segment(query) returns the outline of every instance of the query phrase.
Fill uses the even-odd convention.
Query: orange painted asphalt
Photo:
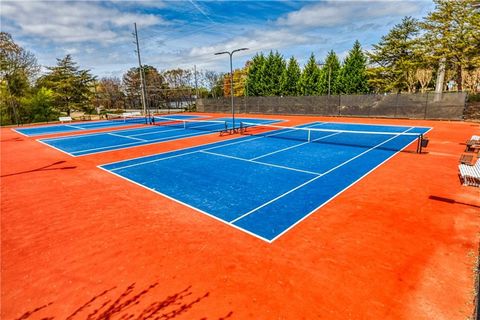
[[[232,138],[209,135],[74,158],[35,141],[5,128],[1,130],[1,319],[40,319],[48,317],[78,319],[119,319],[130,315],[134,318],[224,319],[465,319],[473,313],[474,266],[478,249],[480,225],[480,188],[460,186],[457,164],[467,138],[480,132],[480,126],[474,123],[458,122],[277,116],[268,115],[263,117],[289,120],[286,124],[294,125],[318,120],[435,127],[428,135],[431,142],[423,155],[415,154],[413,145],[397,155],[271,244],[266,243],[215,220],[97,168],[100,164]],[[238,115],[257,119],[260,115]]]

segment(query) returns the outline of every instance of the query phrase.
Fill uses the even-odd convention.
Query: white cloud
[[[85,41],[106,42],[114,42],[130,34],[126,30],[131,29],[133,23],[137,21],[143,26],[150,26],[166,23],[161,17],[155,15],[120,11],[114,8],[103,6],[101,2],[45,1],[2,1],[2,10],[0,14],[3,19],[10,21],[19,28],[24,35],[43,37],[55,42],[81,42]]]
[[[290,13],[285,16],[279,18],[276,22],[280,25],[295,27],[330,27],[343,26],[360,20],[369,19],[375,19],[396,16],[403,16],[417,13],[421,10],[418,2],[408,1],[327,1],[306,6],[296,11]]]
[[[310,36],[297,34],[287,29],[269,30],[257,30],[245,35],[244,35],[227,40],[223,42],[212,45],[199,47],[195,47],[190,50],[188,55],[191,57],[206,56],[210,56],[219,51],[230,51],[238,48],[247,47],[251,51],[239,52],[238,55],[252,54],[252,52],[266,50],[275,50],[291,46],[306,44],[314,40]],[[318,37],[315,37],[315,41],[322,40]]]

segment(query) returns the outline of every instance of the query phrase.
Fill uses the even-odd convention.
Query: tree
[[[300,77],[299,85],[301,94],[307,96],[312,95],[316,95],[319,93],[319,89],[320,71],[317,65],[314,54],[312,53]]]
[[[97,108],[112,109],[125,109],[125,95],[122,89],[122,84],[120,79],[116,77],[103,77],[96,85],[96,89],[95,104]]]
[[[168,92],[167,91],[168,86],[165,78],[165,74],[161,75],[155,67],[147,65],[142,66],[144,75],[145,75],[146,91],[147,109],[158,108],[163,104],[163,101],[167,99]],[[123,76],[122,80],[127,104],[130,108],[137,109],[142,109],[141,96],[141,85],[139,69],[137,66],[128,70]]]
[[[280,53],[271,51],[266,58],[264,63],[262,67],[262,75],[261,80],[263,91],[262,96],[277,96],[281,95],[281,76],[286,68],[286,64],[284,59]]]
[[[21,47],[14,42],[10,34],[4,32],[0,32],[0,81],[2,85],[2,97],[0,104],[2,119],[2,124],[10,124],[14,122],[19,123],[23,117],[21,105],[20,101],[22,97],[26,95],[30,89],[30,84],[38,73],[40,68],[34,55]]]
[[[432,78],[432,75],[433,73],[431,69],[425,69],[421,68],[423,69],[417,69],[416,72],[415,76],[417,81],[420,83],[421,88],[421,92],[426,92],[427,89],[430,82]]]
[[[62,59],[57,59],[57,65],[53,67],[48,67],[49,73],[39,79],[37,83],[40,87],[44,87],[52,90],[55,104],[58,110],[65,112],[68,116],[74,110],[80,110],[89,113],[93,112],[93,106],[90,102],[94,95],[93,85],[95,80],[88,70],[81,70],[73,60],[71,55],[67,55]]]
[[[247,69],[245,68],[241,68],[243,69],[238,69],[234,70],[233,74],[234,96],[244,96],[245,94],[245,86],[247,75]],[[223,88],[223,95],[227,97],[231,96],[231,84],[230,82],[231,78],[229,73],[224,75]]]
[[[297,96],[299,93],[299,84],[301,73],[300,68],[296,59],[292,56],[289,61],[287,68],[283,71],[280,82],[281,94],[285,96]]]
[[[186,104],[190,104],[193,100],[194,89],[192,85],[193,81],[193,74],[191,70],[177,68],[165,71],[162,74],[165,80],[168,85],[166,92],[166,98],[169,102],[168,103],[169,105],[173,102],[176,108],[179,108]]]
[[[263,54],[264,53],[260,53],[255,55],[252,60],[248,69],[248,73],[246,83],[247,96],[262,96],[264,93],[264,85],[263,81],[264,77],[263,75],[264,67],[266,60]]]
[[[332,49],[328,54],[325,60],[325,63],[320,70],[319,87],[319,94],[335,94],[339,93],[337,87],[337,82],[338,74],[340,70],[340,62],[335,52]]]
[[[370,75],[374,77],[370,83],[380,85],[384,86],[376,89],[379,91],[411,91],[412,89],[409,85],[409,77],[414,74],[418,66],[419,61],[422,61],[418,48],[419,23],[416,19],[409,17],[405,17],[400,24],[395,25],[386,36],[383,36],[378,44],[374,45],[372,51],[369,55],[370,60],[376,67]],[[381,78],[379,82],[377,77]]]
[[[363,52],[359,41],[357,39],[345,59],[338,75],[336,82],[336,88],[338,93],[349,94],[360,94],[369,92],[366,70],[367,62],[367,58]]]
[[[29,120],[35,122],[44,121],[48,122],[57,118],[59,114],[54,108],[54,95],[53,90],[42,87],[34,94],[30,97],[22,99],[22,103],[28,112],[30,117]]]
[[[218,96],[218,91],[216,90],[215,89],[218,84],[219,80],[220,79],[224,76],[220,73],[213,71],[208,70],[204,72],[203,76],[205,80],[207,87],[208,88],[210,93],[208,94],[215,98]]]
[[[434,0],[436,6],[434,11],[428,14],[421,25],[426,32],[422,38],[424,50],[428,53],[432,63],[440,64],[442,60],[446,62],[447,66],[455,70],[458,90],[462,91],[463,77],[463,70],[472,70],[480,66],[480,12],[474,5],[479,1],[471,0]]]

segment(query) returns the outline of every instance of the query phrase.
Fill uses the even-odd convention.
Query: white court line
[[[253,136],[242,136],[234,139],[232,139],[236,141],[230,143],[222,144],[221,145],[199,150],[195,150],[195,151],[178,154],[171,156],[163,158],[150,160],[116,168],[108,170],[118,170],[130,167],[132,167],[164,160],[181,156],[196,153],[202,151],[211,150],[223,147],[256,140],[265,138],[265,136],[261,136],[249,139],[247,138]],[[146,158],[150,158],[153,156],[152,155],[145,156],[122,161],[104,164],[104,166],[111,165],[116,163],[128,161],[132,161],[138,159]],[[180,149],[172,152],[178,152],[184,150],[192,149],[202,147],[203,146],[196,146],[197,147],[191,147]],[[219,142],[214,142],[204,145],[202,145],[206,146],[214,144],[219,144]],[[278,134],[285,133],[283,132],[277,133]],[[276,134],[272,134],[271,136],[276,135]]]
[[[30,137],[30,136],[21,132],[16,130],[17,129],[11,128],[11,130],[17,133],[26,137]]]
[[[36,139],[36,141],[56,150],[66,154],[73,157],[76,157],[76,155],[70,153],[60,149],[54,146],[48,144],[44,142],[39,139]]]
[[[222,154],[218,153],[210,152],[201,150],[200,153],[203,153],[222,157],[229,158],[242,161],[254,163],[262,165],[271,167],[275,167],[292,171],[294,171],[315,175],[320,175],[320,173],[309,171],[293,168],[285,166],[278,165],[251,160]]]
[[[186,128],[179,128],[166,130],[162,130],[145,133],[130,135],[132,136],[136,136],[152,134],[159,133],[175,131],[184,130],[194,130],[195,128],[199,128],[217,125],[220,125],[221,123],[211,123],[200,126],[190,127],[189,129],[188,125]],[[169,126],[168,125],[162,126],[163,125],[159,125],[155,127],[164,128],[169,128]]]
[[[107,135],[108,135],[124,138],[136,140],[140,141],[144,141],[145,142],[149,140],[139,139],[141,138],[136,138],[132,136],[125,136],[117,134],[111,133],[107,133]]]
[[[71,125],[63,124],[63,126],[69,127],[79,130],[86,130],[86,128],[73,125]]]
[[[241,227],[232,224],[227,221],[220,218],[214,215],[202,210],[170,196],[157,190],[147,187],[147,186],[130,179],[126,177],[111,171],[111,170],[106,169],[101,166],[96,166],[103,170],[120,178],[128,181],[134,184],[143,188],[151,191],[173,201],[203,214],[207,216],[223,223],[233,228],[244,232],[268,243],[271,243],[271,241],[261,236]]]
[[[394,153],[390,156],[367,172],[340,191],[326,201],[321,204],[317,207],[298,220],[276,236],[270,240],[270,244],[271,243],[280,237],[293,228],[319,209],[324,206],[354,185],[368,175],[382,165],[396,155],[411,145],[416,140],[412,140],[411,142],[407,144],[401,149]],[[427,131],[422,134],[425,134],[432,130],[431,126]],[[413,128],[418,128],[417,126]]]
[[[196,132],[194,133],[186,134],[182,135],[170,136],[162,138],[149,140],[145,140],[149,143],[139,144],[135,142],[120,144],[107,146],[105,147],[101,147],[83,150],[80,150],[73,153],[76,154],[85,152],[89,152],[88,154],[82,154],[84,155],[88,155],[96,153],[105,152],[105,151],[92,152],[89,151],[91,151],[109,149],[107,148],[112,148],[114,149],[105,150],[108,151],[114,151],[132,147],[133,144],[136,144],[133,146],[144,146],[150,144],[152,144],[163,141],[177,140],[173,138],[179,138],[200,135]],[[123,148],[122,149],[123,146],[127,146]],[[213,133],[215,132],[210,132]],[[116,148],[119,147],[121,148]]]
[[[336,133],[334,133],[326,136],[315,139],[309,142],[305,142],[292,146],[275,151],[259,156],[251,159],[249,160],[257,160],[264,157],[281,152],[298,147],[303,145],[324,139],[335,135],[340,134],[340,132]]]
[[[263,204],[240,216],[235,219],[230,221],[230,223],[234,223],[248,216],[254,212],[280,199],[294,191],[312,182],[321,177],[326,175],[350,162],[371,151],[388,142],[393,139],[397,138],[401,133],[405,133],[415,127],[410,127],[410,128],[384,141],[365,151],[334,167],[330,169],[316,177],[290,190]]]

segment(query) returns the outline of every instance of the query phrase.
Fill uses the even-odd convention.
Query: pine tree
[[[253,58],[249,68],[246,83],[246,94],[249,96],[262,96],[264,91],[262,83],[263,74],[262,76],[263,68],[265,62],[265,58],[262,52],[261,54],[256,54]]]
[[[38,85],[52,90],[55,104],[59,110],[65,112],[69,115],[72,110],[80,110],[89,112],[93,109],[93,105],[90,104],[90,100],[93,96],[93,90],[91,90],[94,79],[89,70],[80,70],[77,65],[73,60],[70,54],[61,59],[57,59],[57,66],[49,67],[50,72],[38,80]]]
[[[332,49],[328,54],[325,60],[325,63],[320,70],[319,93],[323,95],[329,94],[335,94],[339,93],[336,86],[338,74],[340,69],[340,62],[337,55]]]
[[[320,72],[316,62],[314,54],[312,53],[300,77],[299,85],[301,94],[306,96],[313,95],[317,95],[319,92],[319,88]]]
[[[358,40],[354,43],[353,47],[349,52],[343,63],[338,75],[336,82],[336,88],[338,93],[351,94],[369,93],[369,88],[366,73],[366,69],[367,59],[363,52],[359,41]]]
[[[436,5],[435,10],[429,14],[421,25],[426,31],[422,39],[423,50],[427,52],[432,64],[438,64],[443,58],[447,63],[447,67],[451,68],[455,71],[458,90],[462,90],[463,71],[480,67],[480,12],[476,6],[478,6],[478,0],[434,0]]]
[[[261,80],[263,89],[263,96],[277,96],[281,95],[281,77],[283,73],[286,68],[286,64],[284,58],[277,52],[273,53],[272,50],[267,57],[263,66],[262,71],[262,76]]]
[[[283,72],[281,78],[281,82],[280,86],[281,90],[281,94],[285,96],[295,96],[299,95],[299,84],[301,73],[300,68],[296,59],[292,56],[289,61],[287,68]]]
[[[370,60],[376,67],[371,70],[372,82],[380,86],[376,89],[379,91],[393,91],[412,90],[409,86],[409,77],[416,69],[421,58],[419,57],[418,44],[419,24],[416,19],[409,17],[405,17],[400,24],[395,25],[386,36],[382,36],[380,43],[373,46],[373,50],[369,55]]]

